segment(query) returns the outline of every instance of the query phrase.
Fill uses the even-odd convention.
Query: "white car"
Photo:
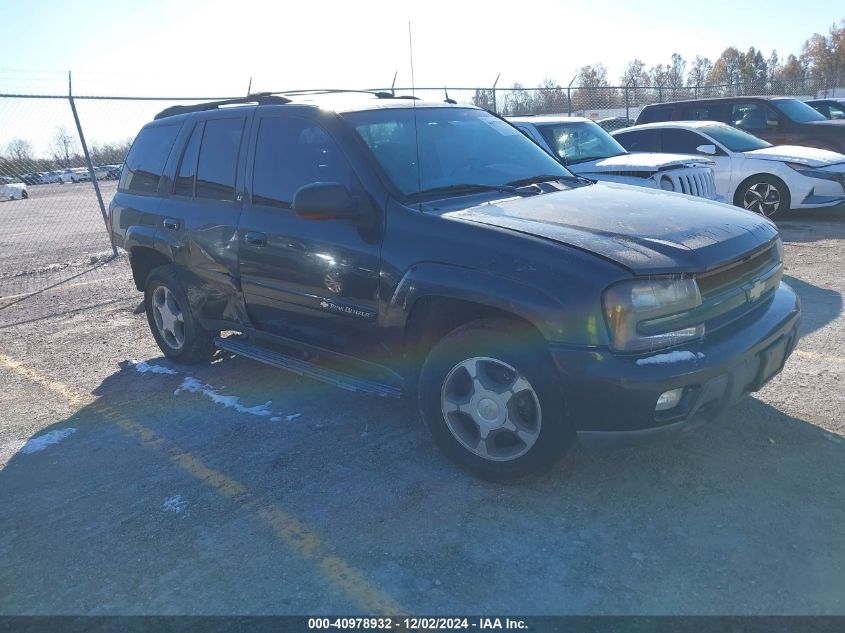
[[[90,181],[91,179],[89,171],[85,168],[72,168],[70,169],[66,169],[60,172],[60,182],[65,183],[76,183],[86,181]]]
[[[20,179],[12,177],[0,177],[0,199],[7,198],[12,200],[19,199],[25,199],[29,197],[27,187]]]
[[[713,163],[709,157],[699,155],[631,154],[600,126],[586,117],[548,116],[512,117],[507,119],[525,134],[577,175],[594,180],[600,180],[667,190],[710,199],[718,199],[712,167]]]
[[[715,163],[716,190],[725,200],[768,217],[785,210],[835,206],[845,202],[845,155],[830,151],[802,146],[773,145],[739,129],[718,122],[706,121],[680,121],[674,122],[645,124],[617,131],[612,135],[628,150],[634,152],[682,152],[694,153],[711,158]]]
[[[51,171],[44,174],[41,179],[42,184],[53,184],[62,182],[61,177],[62,171]]]

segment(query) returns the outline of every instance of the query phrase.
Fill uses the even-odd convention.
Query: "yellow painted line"
[[[172,442],[132,419],[126,414],[112,407],[96,402],[93,397],[77,392],[68,386],[37,371],[12,358],[0,353],[0,365],[66,398],[75,407],[87,406],[113,423],[144,446],[166,454],[171,462],[197,480],[212,487],[221,496],[232,501],[241,508],[247,510],[271,528],[274,534],[293,551],[306,560],[312,561],[324,579],[360,605],[368,614],[399,615],[406,613],[405,609],[367,578],[366,574],[330,552],[316,533],[276,503],[259,499],[238,481],[205,465],[198,457],[180,448]]]
[[[793,353],[793,355],[812,360],[834,363],[845,364],[845,357],[823,354],[815,352],[796,349]]]

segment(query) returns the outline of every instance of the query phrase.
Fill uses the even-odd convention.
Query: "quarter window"
[[[135,141],[126,159],[125,165],[119,185],[119,189],[130,193],[151,194],[156,193],[168,157],[181,125],[161,125],[142,129]]]
[[[335,143],[323,129],[306,120],[293,117],[269,117],[261,120],[256,143],[253,183],[253,202],[260,204],[290,208],[296,191],[303,186],[316,182],[336,182],[352,188],[352,171],[347,161]]]
[[[777,116],[764,105],[759,103],[739,103],[733,105],[730,120],[731,124],[741,129],[751,131],[760,131],[778,127],[778,121]]]
[[[235,201],[235,186],[238,155],[243,127],[243,118],[227,118],[206,121],[199,154],[196,184],[196,197],[224,201]]]

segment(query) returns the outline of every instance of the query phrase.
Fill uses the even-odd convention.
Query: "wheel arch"
[[[146,281],[151,271],[159,266],[170,264],[173,262],[169,258],[156,249],[149,246],[143,246],[139,245],[131,248],[129,251],[130,264],[135,285],[138,290],[144,292]]]

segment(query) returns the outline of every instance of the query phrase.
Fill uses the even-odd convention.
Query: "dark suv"
[[[796,145],[813,147],[845,153],[845,120],[830,120],[802,101],[788,97],[731,97],[662,103],[645,106],[636,120],[636,124],[686,120],[710,120],[725,123],[746,131],[775,145]]]
[[[697,414],[708,417],[777,374],[796,344],[800,308],[795,293],[782,282],[782,245],[775,226],[760,215],[684,195],[579,179],[503,119],[475,107],[415,101],[378,93],[307,95],[261,94],[240,100],[166,109],[140,131],[126,160],[109,216],[115,241],[129,252],[135,283],[145,294],[146,313],[153,335],[166,356],[180,363],[205,362],[217,347],[358,392],[417,398],[422,416],[438,445],[457,463],[484,476],[507,479],[547,469],[573,441],[576,430],[633,430],[684,422]]]

